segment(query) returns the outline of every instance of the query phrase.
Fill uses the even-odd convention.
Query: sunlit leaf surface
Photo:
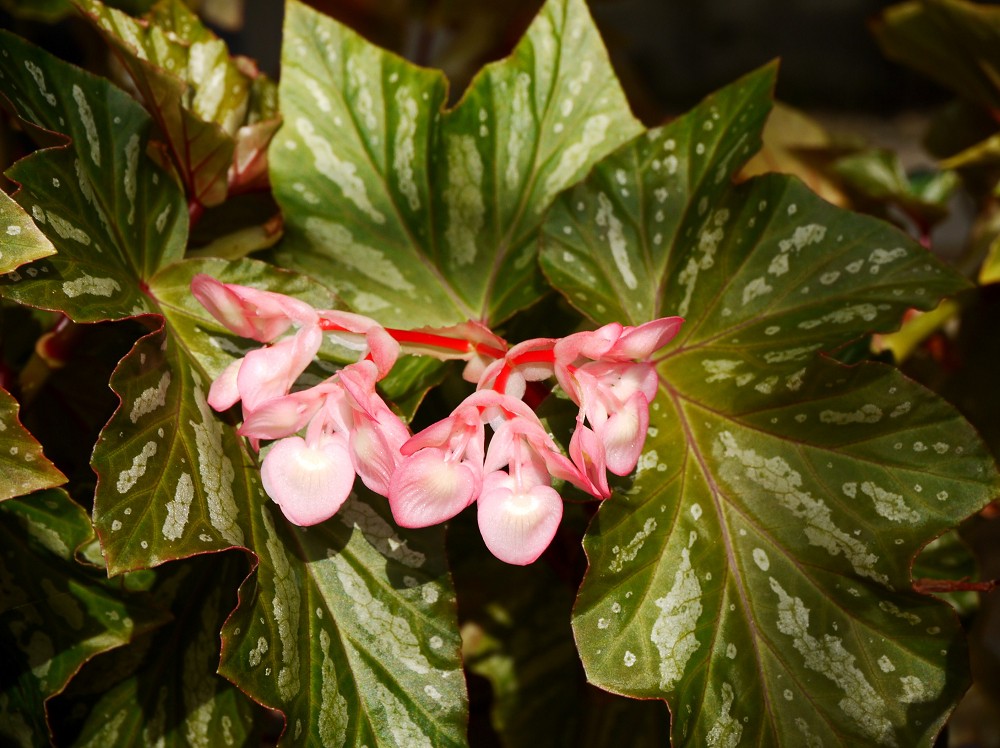
[[[4,192],[0,192],[0,273],[9,273],[19,266],[39,258],[52,255],[56,252],[51,243],[37,227],[25,211]]]
[[[419,68],[370,44],[354,32],[294,1],[287,6],[280,99],[286,124],[277,136],[271,156],[274,192],[285,212],[287,236],[278,261],[314,275],[334,287],[352,308],[394,326],[442,325],[473,319],[496,323],[537,300],[543,292],[535,261],[537,229],[556,193],[580,179],[592,164],[639,130],[610,66],[599,35],[582,0],[552,0],[545,5],[511,56],[482,70],[455,109],[445,112],[446,82],[440,72]]]
[[[41,446],[21,424],[18,419],[18,402],[7,392],[0,387],[0,501],[14,497],[28,494],[38,490],[55,487],[65,482],[66,478],[51,462],[44,457]]]
[[[23,304],[64,311],[76,321],[116,320],[156,310],[141,288],[159,267],[182,257],[187,229],[187,214],[183,197],[172,180],[145,156],[151,121],[139,105],[109,82],[83,72],[37,50],[17,37],[0,31],[0,92],[11,101],[22,120],[70,139],[66,145],[37,151],[9,168],[5,174],[22,186],[14,197],[56,249],[57,255],[34,262],[0,279],[0,293]]]
[[[547,274],[579,309],[596,320],[635,324],[665,314],[683,314],[686,323],[659,363],[661,390],[652,406],[649,436],[632,485],[603,504],[584,541],[590,564],[575,611],[574,630],[589,679],[610,691],[669,701],[677,745],[921,745],[930,743],[966,683],[962,634],[948,606],[912,592],[909,565],[921,546],[988,502],[999,487],[993,462],[971,427],[950,406],[889,367],[868,363],[849,368],[820,356],[867,332],[892,330],[908,306],[926,308],[966,283],[889,225],[836,209],[787,176],[762,177],[733,188],[729,176],[758,144],[774,71],[765,69],[723,90],[666,127],[639,138],[601,163],[582,186],[565,194],[549,216],[542,262]]]

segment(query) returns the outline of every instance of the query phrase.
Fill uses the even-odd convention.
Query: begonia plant
[[[9,189],[0,199],[0,743],[16,745],[169,745],[462,746],[466,745],[933,746],[970,682],[965,623],[976,607],[953,593],[988,590],[954,529],[1000,496],[996,461],[975,420],[885,355],[921,311],[960,324],[960,306],[980,290],[935,253],[930,231],[945,209],[956,174],[874,190],[869,177],[892,156],[850,155],[821,176],[876,202],[883,218],[903,205],[902,227],[822,200],[794,175],[743,172],[763,144],[778,66],[759,67],[665,124],[650,127],[634,117],[585,0],[547,0],[507,58],[486,65],[456,98],[442,72],[408,62],[299,0],[286,0],[279,81],[237,55],[181,0],[117,4],[70,0],[13,14],[73,18],[100,60],[91,73],[7,30],[0,30],[0,101]]]

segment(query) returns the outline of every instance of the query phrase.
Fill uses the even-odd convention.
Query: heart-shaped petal
[[[440,523],[454,517],[478,497],[482,485],[481,468],[468,460],[460,462],[446,460],[446,450],[436,448],[426,448],[404,459],[393,473],[389,487],[389,503],[395,520],[401,527],[424,527]]]
[[[490,552],[504,562],[516,565],[525,565],[534,562],[550,544],[556,532],[563,513],[563,502],[558,493],[548,485],[538,485],[518,490],[512,477],[501,471],[488,474],[484,482],[484,489],[478,501],[478,522],[483,539]]]
[[[261,468],[261,475],[264,489],[291,523],[301,526],[310,526],[326,520],[336,513],[351,491],[355,475],[346,441],[342,436],[336,435],[322,439],[312,447],[301,437],[289,437],[275,442],[264,458]]]

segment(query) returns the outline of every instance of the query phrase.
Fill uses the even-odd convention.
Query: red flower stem
[[[461,338],[455,338],[417,330],[406,330],[391,328],[384,328],[397,342],[429,346],[462,353],[475,352],[495,358],[501,358],[505,355],[504,351],[485,344],[477,343]],[[321,329],[328,331],[347,332],[351,331],[328,320],[321,319],[320,324]]]

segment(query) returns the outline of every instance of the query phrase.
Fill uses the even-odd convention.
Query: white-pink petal
[[[628,475],[636,466],[644,444],[648,425],[648,403],[642,392],[636,392],[624,405],[610,416],[596,431],[604,446],[606,465],[609,471],[620,476]]]
[[[615,360],[647,360],[658,350],[664,347],[679,331],[684,319],[680,317],[674,316],[654,320],[635,327],[626,327],[621,336],[614,345],[607,353],[607,358]]]
[[[525,565],[534,562],[550,544],[558,528],[563,512],[563,502],[558,493],[548,485],[536,485],[529,488],[522,486],[519,490],[512,478],[502,471],[488,474],[478,504],[478,522],[484,542],[492,554],[504,562],[516,565]]]
[[[436,448],[426,448],[402,460],[394,472],[390,481],[388,497],[393,516],[397,524],[403,527],[424,527],[444,522],[456,515],[478,498],[482,485],[482,468],[469,461],[445,461],[446,451]]]
[[[310,447],[302,437],[287,437],[274,443],[264,458],[261,469],[263,488],[291,523],[301,526],[310,526],[326,520],[335,514],[350,494],[355,475],[345,440],[336,436],[322,439],[318,444]]]
[[[229,364],[220,376],[215,379],[210,388],[207,400],[208,404],[216,411],[221,412],[226,410],[234,405],[240,400],[240,396],[237,384],[239,371],[244,360],[240,358]]]

